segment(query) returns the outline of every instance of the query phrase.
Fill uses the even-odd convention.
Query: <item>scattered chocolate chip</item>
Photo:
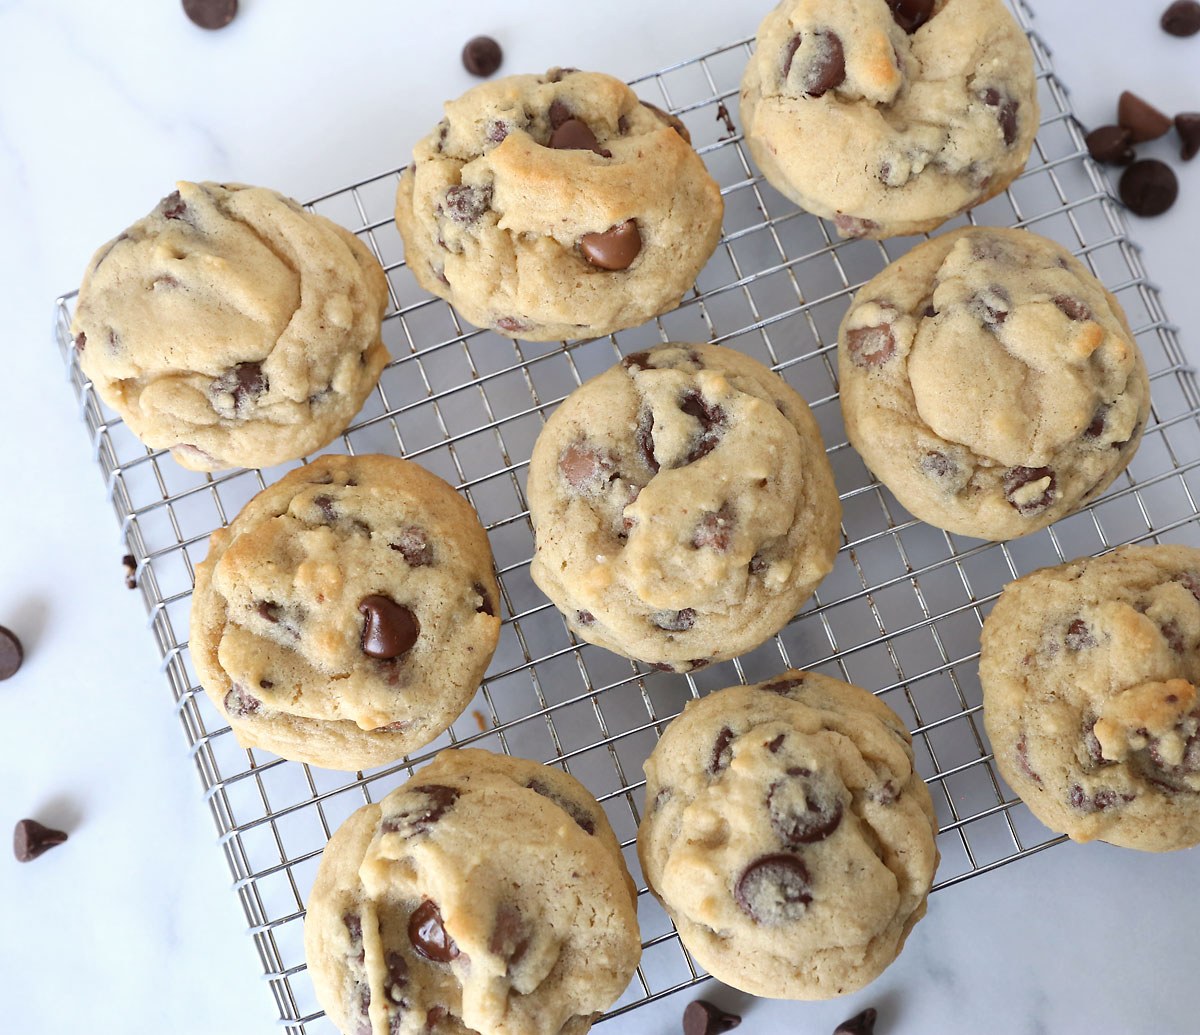
[[[740,876],[734,889],[734,897],[738,906],[758,924],[776,926],[799,919],[812,899],[810,879],[807,867],[799,857],[792,854],[779,853],[760,857],[748,865]]]
[[[453,221],[462,224],[470,224],[476,222],[490,207],[493,196],[493,188],[489,186],[474,187],[463,185],[455,185],[447,188],[442,208]]]
[[[164,197],[160,203],[164,218],[173,220],[182,218],[187,208],[186,203],[182,201],[179,191],[177,190]]]
[[[767,809],[772,827],[787,847],[813,843],[826,839],[839,827],[843,814],[842,801],[836,796],[831,799],[816,794],[809,780],[812,771],[798,767],[787,769],[785,778],[771,784],[767,797]],[[803,809],[798,808],[797,798],[803,798]]]
[[[637,446],[645,462],[653,473],[657,473],[660,469],[660,465],[655,456],[653,437],[653,411],[647,408],[641,412],[635,437]]]
[[[1190,112],[1176,115],[1174,122],[1178,134],[1181,140],[1181,159],[1185,161],[1191,161],[1200,150],[1200,113]]]
[[[1135,162],[1122,175],[1119,185],[1121,199],[1129,209],[1139,216],[1148,217],[1162,214],[1174,204],[1178,194],[1178,181],[1170,167],[1158,160],[1148,159]]]
[[[29,862],[67,840],[68,836],[65,832],[47,827],[35,820],[26,818],[19,821],[14,828],[13,846],[16,859],[21,862]]]
[[[1130,91],[1124,91],[1120,96],[1118,104],[1118,124],[1130,131],[1133,142],[1138,143],[1155,140],[1165,135],[1172,127],[1172,119]]]
[[[895,338],[890,324],[881,324],[875,326],[848,330],[846,340],[848,353],[855,364],[866,369],[877,367],[888,361],[894,354],[896,346]]]
[[[11,678],[19,669],[23,661],[23,646],[17,635],[5,627],[0,626],[0,680]]]
[[[133,555],[127,554],[122,557],[122,564],[125,572],[124,581],[127,589],[137,589],[136,572],[136,560]]]
[[[589,150],[605,158],[612,158],[611,151],[601,148],[593,132],[587,124],[581,120],[571,117],[553,130],[548,145],[551,149]]]
[[[739,1015],[729,1013],[712,1003],[704,1000],[697,1000],[690,1003],[685,1007],[682,1024],[684,1035],[720,1035],[738,1026],[742,1019]]]
[[[657,612],[651,619],[653,625],[662,630],[676,632],[689,630],[694,626],[695,612],[693,608],[686,608],[675,612],[667,611]]]
[[[418,954],[434,962],[448,963],[458,957],[459,953],[458,947],[445,929],[438,907],[432,900],[425,899],[411,915],[408,927],[409,939]]]
[[[874,1008],[868,1008],[860,1013],[840,1023],[832,1035],[873,1035],[878,1011]]]
[[[203,29],[216,30],[227,26],[238,12],[238,0],[183,0],[182,4],[185,14],[194,24]]]
[[[1052,300],[1055,306],[1072,321],[1084,322],[1094,319],[1093,315],[1089,307],[1079,300],[1063,295],[1057,295]]]
[[[1005,474],[1003,482],[1006,499],[1022,516],[1030,516],[1047,508],[1053,500],[1056,483],[1056,477],[1049,467],[1044,467],[1035,469],[1020,466],[1012,468]],[[1049,480],[1043,493],[1035,499],[1025,499],[1019,502],[1014,494],[1027,485],[1048,478]]]
[[[586,234],[581,237],[579,247],[584,257],[591,265],[604,270],[615,271],[625,270],[633,263],[642,248],[642,240],[635,220],[630,219],[612,227],[606,231]]]
[[[817,30],[814,34],[817,40],[818,51],[804,75],[802,85],[803,93],[816,99],[845,82],[846,75],[844,49],[841,38],[834,32],[827,30]]]
[[[359,601],[358,610],[366,619],[361,640],[361,650],[368,656],[384,660],[394,659],[406,653],[416,642],[420,633],[420,624],[414,613],[409,609],[380,594],[370,594]]]
[[[731,136],[736,135],[736,128],[730,116],[728,109],[723,103],[719,103],[716,113],[716,119],[724,123],[727,133]]]
[[[720,553],[726,552],[729,548],[732,534],[733,512],[729,504],[725,503],[715,512],[707,512],[702,515],[700,522],[693,534],[692,545],[696,548],[710,548]]]
[[[895,22],[908,34],[913,34],[932,17],[935,4],[934,0],[887,0]]]
[[[1066,647],[1073,651],[1078,651],[1092,648],[1097,645],[1097,641],[1087,625],[1081,618],[1076,618],[1069,623],[1064,640]]]
[[[595,821],[593,816],[584,808],[577,803],[561,795],[544,782],[535,778],[526,785],[531,790],[550,801],[573,819],[584,832],[590,835],[595,835]]]
[[[710,760],[707,767],[709,773],[715,775],[728,767],[732,756],[731,743],[734,735],[730,727],[723,727],[719,732],[715,740]]]
[[[497,41],[490,37],[481,35],[470,39],[464,47],[461,57],[464,68],[471,74],[483,78],[490,76],[498,69],[502,61],[502,51]]]
[[[1132,144],[1132,133],[1126,128],[1117,124],[1098,128],[1086,135],[1085,142],[1091,156],[1098,162],[1114,165],[1129,165],[1136,157]]]
[[[386,817],[380,822],[381,833],[400,833],[402,837],[409,838],[424,834],[447,813],[460,796],[459,790],[445,785],[431,784],[409,787],[408,793],[422,796],[424,800]]]
[[[476,583],[472,586],[474,591],[480,598],[480,602],[476,609],[476,613],[482,613],[494,618],[497,613],[490,595],[485,587],[480,583]]]
[[[433,563],[433,547],[428,543],[426,533],[417,526],[408,526],[401,531],[396,542],[389,543],[389,547],[393,550],[401,553],[406,563],[411,567],[419,567],[428,566]]]
[[[233,683],[223,699],[223,706],[227,715],[236,718],[245,718],[259,712],[262,707],[262,701],[248,693],[239,683]]]
[[[1160,24],[1164,31],[1174,36],[1181,37],[1189,37],[1200,31],[1200,4],[1193,0],[1176,0],[1166,10],[1162,16]]]
[[[1011,146],[1016,140],[1018,127],[1017,114],[1019,107],[1019,102],[1015,99],[1003,94],[997,89],[990,87],[979,93],[980,98],[986,106],[996,108],[996,116],[1003,134],[1004,141],[1007,146]]]

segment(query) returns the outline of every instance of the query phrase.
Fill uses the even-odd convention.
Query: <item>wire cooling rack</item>
[[[997,545],[951,535],[916,521],[869,474],[846,440],[837,399],[834,357],[837,327],[855,289],[919,240],[837,241],[825,223],[795,208],[753,172],[735,122],[738,86],[753,40],[742,40],[637,80],[641,96],[682,116],[725,198],[724,237],[679,310],[610,338],[562,344],[516,342],[463,325],[450,305],[423,294],[406,268],[392,214],[398,169],[317,198],[310,207],[354,230],[382,260],[392,289],[383,335],[395,359],[336,451],[394,453],[417,460],[462,489],[487,527],[502,587],[504,620],[498,649],[479,695],[447,733],[407,762],[352,775],[319,769],[241,748],[196,681],[185,641],[195,563],[207,553],[208,534],[287,468],[199,475],[142,446],[98,399],[76,364],[69,331],[73,294],[57,301],[56,331],[111,500],[120,520],[174,698],[281,1020],[289,1033],[332,1033],[304,972],[303,907],[328,836],[353,810],[387,793],[444,746],[469,744],[558,764],[581,779],[604,805],[637,881],[644,956],[635,978],[610,1017],[704,979],[641,878],[634,846],[644,792],[641,768],[661,729],[690,698],[732,683],[758,681],[788,666],[815,669],[877,691],[913,731],[917,765],[934,794],[942,859],[935,888],[943,888],[1062,842],[1030,815],[998,776],[982,728],[976,652],[984,614],[1005,583],[1037,567],[1159,536],[1200,546],[1200,395],[1101,175],[1084,153],[1082,137],[1042,42],[1031,34],[1044,118],[1029,166],[1007,192],[954,222],[1026,227],[1066,244],[1119,296],[1152,372],[1153,410],[1140,450],[1116,485],[1084,511],[1023,539]],[[629,352],[665,340],[713,341],[733,346],[771,365],[809,401],[822,429],[844,505],[843,544],[834,569],[805,610],[771,641],[743,657],[684,676],[650,671],[574,638],[528,576],[532,539],[525,494],[526,459],[547,415],[573,388]],[[1030,12],[1018,5],[1016,15],[1028,31]]]

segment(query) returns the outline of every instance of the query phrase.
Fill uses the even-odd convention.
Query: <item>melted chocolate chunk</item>
[[[579,241],[580,250],[587,262],[594,267],[610,271],[621,271],[629,268],[640,252],[642,245],[641,237],[634,219],[629,219],[603,232],[584,234]]]
[[[313,503],[322,513],[326,521],[331,522],[335,521],[337,517],[337,512],[332,499],[330,496],[322,494],[314,497]]]
[[[1127,165],[1135,159],[1136,154],[1132,146],[1132,133],[1123,126],[1111,125],[1098,128],[1087,135],[1085,141],[1088,151],[1095,160],[1104,164]]]
[[[27,818],[16,822],[13,835],[13,848],[16,859],[21,862],[29,862],[68,840],[67,832],[47,827],[35,820]]]
[[[240,409],[244,402],[256,400],[269,390],[269,378],[262,372],[261,362],[247,362],[238,364],[219,379],[215,386],[218,391],[231,392],[235,408]]]
[[[1010,146],[1016,141],[1018,129],[1018,118],[1019,102],[1015,99],[1003,94],[995,88],[989,87],[978,95],[985,105],[997,109],[996,116],[1000,126],[1006,146]]]
[[[412,914],[409,921],[408,930],[409,939],[418,954],[431,961],[441,963],[449,963],[460,955],[458,947],[445,929],[439,909],[432,900],[425,899]]]
[[[722,727],[715,740],[710,760],[707,767],[709,773],[715,775],[728,767],[732,757],[732,750],[731,745],[734,734],[729,727]]]
[[[658,473],[660,466],[655,455],[652,431],[653,427],[653,412],[647,407],[641,412],[635,437],[636,443],[645,463],[653,473]]]
[[[1083,322],[1093,320],[1093,315],[1089,307],[1081,301],[1065,295],[1057,295],[1052,300],[1055,306],[1072,321]]]
[[[590,835],[595,835],[595,819],[588,811],[577,803],[560,794],[543,781],[534,778],[526,786],[531,790],[550,801],[573,819],[584,832]]]
[[[262,707],[262,701],[251,695],[238,683],[233,683],[223,700],[224,709],[227,715],[238,718],[244,718],[258,713]]]
[[[1011,298],[1006,290],[998,285],[992,285],[985,293],[974,297],[969,304],[969,308],[985,327],[994,334],[1007,319],[1011,306]]]
[[[701,433],[699,439],[684,462],[689,464],[695,462],[712,451],[720,437],[720,430],[726,423],[726,415],[719,405],[709,405],[699,391],[693,390],[685,394],[680,404],[682,411],[698,420],[701,425]]]
[[[569,487],[579,493],[595,492],[615,477],[613,459],[609,454],[589,444],[586,440],[578,439],[568,444],[559,459],[559,472]]]
[[[816,793],[811,784],[811,770],[793,766],[786,771],[785,778],[772,784],[767,794],[767,809],[772,826],[787,847],[813,843],[826,839],[839,827],[843,814],[843,805],[839,797],[829,799]],[[798,808],[795,800],[797,789],[803,798],[803,809]]]
[[[512,967],[518,964],[528,950],[532,937],[519,910],[513,906],[504,904],[499,907],[494,922],[488,945],[488,951],[506,961],[510,972]]]
[[[802,89],[805,94],[814,98],[822,97],[826,92],[843,84],[846,77],[845,57],[841,38],[835,33],[829,30],[818,30],[814,33],[817,43],[817,52],[803,76]]]
[[[777,926],[794,921],[803,916],[812,898],[809,872],[803,861],[794,854],[779,853],[761,857],[750,863],[740,876],[734,889],[734,897],[739,908],[758,924],[766,926]]]
[[[368,656],[383,660],[398,658],[412,648],[421,633],[419,621],[411,610],[380,594],[370,594],[359,601],[358,610],[366,619],[361,640],[361,650]]]
[[[739,1015],[729,1013],[712,1003],[704,1000],[696,1000],[686,1006],[683,1015],[682,1025],[684,1035],[720,1035],[738,1026],[742,1019]]]
[[[689,630],[694,626],[695,612],[693,608],[686,608],[675,612],[666,611],[658,612],[651,619],[653,625],[662,630],[676,632]]]
[[[474,592],[481,598],[479,604],[476,608],[476,613],[482,613],[494,618],[497,613],[495,606],[487,589],[481,583],[474,583],[473,588]]]
[[[935,0],[887,0],[895,22],[908,34],[913,34],[932,17],[935,4]]]
[[[601,148],[591,128],[583,121],[573,117],[566,120],[553,130],[548,145],[551,149],[589,150],[604,158],[612,158],[611,151]]]
[[[1023,516],[1034,515],[1046,509],[1053,502],[1056,484],[1056,477],[1049,467],[1038,468],[1014,467],[1007,472],[1003,481],[1006,500]],[[1048,485],[1039,497],[1019,502],[1014,495],[1028,484],[1049,478]]]
[[[408,978],[408,967],[407,962],[403,955],[393,950],[388,950],[385,954],[386,982],[384,986],[385,996],[390,1003],[396,1006],[407,1007],[403,994]]]
[[[416,526],[408,526],[401,531],[396,542],[389,543],[389,547],[393,550],[401,553],[406,563],[411,567],[420,567],[432,565],[434,559],[433,548],[428,542],[425,531]]]
[[[422,800],[381,820],[380,829],[382,833],[400,833],[402,837],[409,838],[424,834],[446,814],[459,798],[460,792],[455,788],[443,785],[429,784],[409,788],[408,793],[421,796]]]
[[[1169,117],[1136,95],[1126,90],[1120,96],[1118,103],[1118,124],[1130,131],[1133,142],[1140,143],[1155,140],[1165,135],[1171,129],[1172,121]]]
[[[759,689],[766,692],[774,693],[781,696],[790,696],[790,691],[804,684],[804,677],[788,677],[775,680],[761,685]]]
[[[276,602],[270,601],[261,601],[257,606],[256,613],[265,620],[273,624],[277,624],[280,620],[282,613],[282,606]]]
[[[464,185],[455,185],[447,188],[442,209],[453,221],[462,224],[470,224],[478,221],[483,214],[490,208],[493,196],[493,188],[489,186],[476,187]]]
[[[692,545],[696,548],[710,548],[719,553],[726,552],[729,548],[732,536],[733,512],[729,504],[725,502],[717,512],[707,512],[702,515],[700,522],[693,534]]]
[[[646,351],[639,351],[628,355],[623,358],[620,365],[625,369],[631,371],[635,371],[647,369],[652,369],[649,360],[649,353]]]
[[[564,123],[573,117],[571,110],[567,104],[561,100],[556,98],[551,103],[548,109],[547,117],[552,130],[558,129]]]
[[[490,76],[500,67],[502,60],[502,50],[497,41],[488,36],[482,35],[470,39],[464,47],[461,56],[463,66],[470,74],[483,78]]]

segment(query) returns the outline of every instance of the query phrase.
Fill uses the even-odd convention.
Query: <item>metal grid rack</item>
[[[423,294],[405,267],[392,212],[398,169],[316,199],[310,207],[354,230],[385,264],[392,294],[383,336],[395,358],[336,452],[393,452],[416,460],[459,487],[479,512],[492,544],[502,589],[504,620],[498,649],[479,695],[446,734],[403,763],[354,774],[312,768],[239,746],[195,680],[185,641],[194,565],[206,553],[208,535],[285,469],[198,475],[143,447],[98,399],[76,364],[69,332],[73,294],[57,300],[57,338],[130,552],[163,664],[281,1020],[289,1033],[332,1033],[303,970],[303,906],[327,838],[354,809],[385,794],[444,746],[471,744],[558,764],[583,780],[609,814],[637,883],[645,956],[630,987],[608,1016],[617,1015],[704,979],[641,878],[634,846],[643,794],[640,767],[662,729],[690,697],[733,683],[760,680],[788,666],[811,668],[878,691],[913,731],[918,767],[935,796],[942,859],[935,888],[943,888],[1062,842],[1034,820],[998,776],[983,732],[976,667],[979,630],[987,609],[1006,582],[1037,567],[1159,536],[1200,546],[1200,393],[1099,172],[1084,153],[1082,137],[1043,44],[1031,33],[1044,118],[1028,169],[1006,192],[956,222],[1026,227],[1066,244],[1119,296],[1152,372],[1154,409],[1143,443],[1125,475],[1088,509],[1022,540],[995,544],[950,535],[912,519],[868,472],[844,438],[833,358],[838,323],[857,287],[919,240],[837,241],[823,222],[795,208],[754,173],[734,122],[739,80],[753,40],[740,41],[634,81],[642,96],[682,116],[726,200],[724,237],[684,305],[650,324],[603,339],[566,343],[515,342],[462,324],[450,305]],[[809,401],[822,428],[844,506],[843,543],[834,569],[802,613],[759,650],[686,676],[649,671],[594,646],[577,643],[528,576],[532,539],[524,492],[527,457],[548,412],[574,388],[627,353],[663,340],[715,341],[736,347],[771,365]],[[1028,32],[1029,12],[1017,2],[1017,16]]]

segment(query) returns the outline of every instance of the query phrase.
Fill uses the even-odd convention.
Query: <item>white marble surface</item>
[[[232,28],[209,35],[191,27],[172,0],[100,4],[79,0],[0,0],[0,284],[8,341],[0,410],[5,498],[0,507],[0,622],[20,632],[28,651],[24,669],[0,688],[0,828],[27,814],[71,830],[71,842],[27,867],[0,857],[0,968],[5,1032],[168,1031],[181,1035],[272,1031],[276,1016],[169,700],[138,597],[121,586],[120,541],[51,339],[51,301],[76,282],[93,247],[149,208],[175,178],[232,178],[268,184],[303,198],[398,165],[416,136],[437,119],[440,101],[471,85],[456,56],[466,37],[485,30],[503,41],[507,72],[567,63],[632,76],[751,32],[767,4],[616,0],[594,5],[546,2],[422,4],[377,0],[246,0]],[[865,993],[833,1004],[749,1003],[739,994],[707,986],[704,994],[747,1010],[743,1031],[822,1034],[867,1004],[880,1006],[880,1033],[1194,1032],[1195,855],[1147,856],[1098,846],[1061,848],[937,894],[899,962]],[[1156,2],[1037,0],[1038,24],[1086,122],[1109,119],[1118,90],[1129,85],[1169,111],[1200,108],[1200,38],[1181,42],[1160,34]],[[1200,221],[1200,167],[1181,168],[1182,200],[1170,217],[1131,225],[1192,357],[1200,347],[1200,292],[1195,292],[1195,240]],[[613,1022],[607,1031],[675,1032],[684,996]]]

